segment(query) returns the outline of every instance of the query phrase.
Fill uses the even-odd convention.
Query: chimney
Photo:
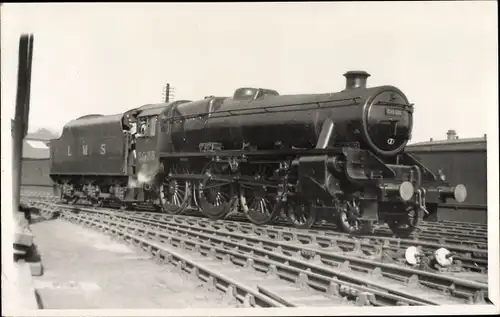
[[[370,77],[370,74],[364,71],[349,71],[344,74],[344,76],[346,79],[346,86],[345,90],[347,90],[359,88],[366,88],[367,78]]]
[[[447,140],[454,140],[458,139],[458,137],[455,130],[448,130],[447,135]]]

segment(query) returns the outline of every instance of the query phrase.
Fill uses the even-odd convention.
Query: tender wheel
[[[389,227],[393,233],[395,237],[404,238],[408,238],[413,232],[417,227],[419,220],[419,216],[418,209],[413,206],[406,206],[406,216],[403,216],[396,218],[386,220]]]
[[[69,201],[69,197],[65,195],[64,194],[62,189],[61,188],[59,197],[60,199],[62,204],[68,204]]]
[[[185,211],[189,203],[191,197],[191,193],[192,187],[190,181],[186,180],[175,179],[170,176],[173,174],[180,174],[187,173],[187,170],[179,168],[176,164],[170,170],[170,172],[165,178],[163,182],[160,187],[160,199],[163,212],[174,214],[179,214]]]
[[[308,229],[312,227],[315,223],[317,218],[317,214],[315,209],[310,206],[310,204],[304,203],[300,200],[296,202],[296,201],[292,200],[287,203],[286,208],[286,214],[287,218],[291,221],[294,227],[300,229]]]
[[[103,199],[98,198],[96,199],[92,199],[91,203],[93,207],[98,208],[103,206]]]
[[[66,186],[70,186],[67,181],[65,181],[61,184],[60,185],[60,190],[59,188],[61,202],[64,204],[69,204],[73,205],[75,203],[74,201],[72,202],[75,198],[74,196],[70,196],[65,194],[65,190]]]
[[[97,185],[95,188],[95,193],[93,197],[90,197],[90,202],[93,208],[98,208],[103,206],[103,199],[104,198],[100,197],[100,189]]]
[[[67,200],[67,204],[71,205],[75,205],[78,201],[79,199],[80,198],[76,197],[72,196],[74,197],[68,197]]]
[[[132,209],[132,205],[129,203],[122,203],[120,206],[120,210],[127,211]]]
[[[197,204],[200,208],[202,213],[208,217],[215,220],[224,218],[226,216],[235,208],[235,204],[237,200],[236,192],[234,184],[224,181],[215,180],[214,178],[221,176],[228,175],[229,173],[222,169],[222,167],[214,163],[205,168],[203,171],[207,178],[205,180],[198,182],[194,188],[194,196]]]

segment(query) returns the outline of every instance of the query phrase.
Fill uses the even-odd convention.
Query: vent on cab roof
[[[100,114],[88,114],[90,115],[85,115],[76,119],[77,120],[91,118],[96,117],[100,117],[104,115]]]

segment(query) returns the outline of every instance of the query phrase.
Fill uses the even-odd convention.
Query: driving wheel
[[[181,168],[177,165],[173,165],[170,170],[169,174],[165,176],[164,180],[160,186],[160,199],[163,212],[174,214],[180,214],[185,211],[189,203],[191,196],[191,191],[192,187],[190,181],[172,177],[172,175],[179,174],[184,174],[188,173],[187,169]]]
[[[278,201],[278,192],[276,187],[269,183],[269,185],[240,184],[240,205],[247,218],[253,223],[257,225],[262,225],[271,223],[276,217],[280,208]],[[255,175],[254,178],[257,181],[268,181],[272,178],[274,169],[273,166],[265,164],[261,164],[253,171]]]
[[[230,176],[229,166],[222,166],[216,163],[212,163],[204,169],[202,173],[205,175],[205,179],[197,182],[194,188],[194,193],[195,201],[201,210],[201,213],[214,220],[222,219],[232,211],[235,207],[237,199],[235,185],[229,180],[224,179],[224,177]]]
[[[317,217],[317,213],[315,208],[313,208],[310,204],[305,202],[300,199],[293,199],[288,202],[286,206],[286,214],[287,218],[291,221],[294,227],[300,229],[308,229],[312,227],[316,221]]]

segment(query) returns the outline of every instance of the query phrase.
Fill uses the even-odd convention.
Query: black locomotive
[[[460,203],[467,197],[464,185],[450,186],[404,150],[412,132],[414,108],[402,91],[393,86],[365,87],[369,74],[362,71],[352,71],[345,74],[347,88],[337,93],[298,95],[279,95],[274,89],[238,88],[232,97],[208,97],[195,101],[184,100],[140,107],[117,115],[89,115],[70,122],[63,128],[62,137],[51,144],[52,158],[51,177],[60,189],[61,197],[72,204],[82,197],[96,204],[118,203],[125,207],[135,204],[149,203],[168,213],[179,214],[194,207],[211,219],[220,219],[237,212],[244,213],[254,224],[266,224],[281,216],[290,220],[298,228],[310,228],[319,218],[335,222],[340,230],[352,233],[370,231],[374,222],[386,222],[397,236],[408,236],[422,219],[437,213],[437,204],[451,198]]]

